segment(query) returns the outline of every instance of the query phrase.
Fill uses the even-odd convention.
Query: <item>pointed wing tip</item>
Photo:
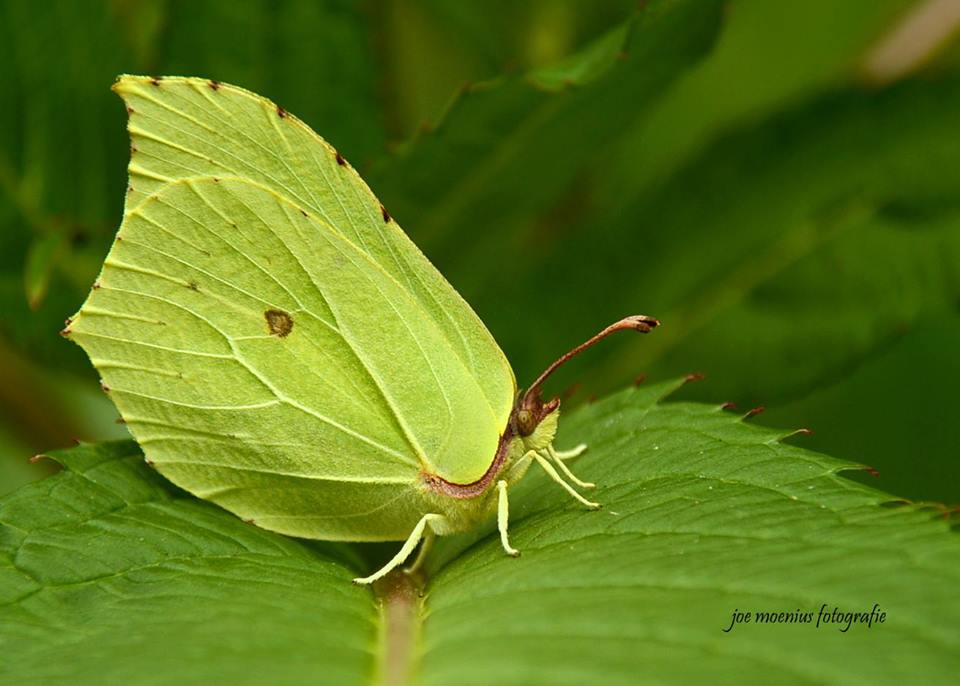
[[[128,93],[132,92],[137,85],[151,81],[152,77],[127,74],[121,74],[116,77],[114,82],[111,86],[112,91],[123,97]]]

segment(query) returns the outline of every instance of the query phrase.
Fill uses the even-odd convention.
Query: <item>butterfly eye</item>
[[[522,409],[517,414],[516,420],[517,422],[517,427],[521,436],[529,436],[536,429],[537,423],[534,413],[528,409]]]

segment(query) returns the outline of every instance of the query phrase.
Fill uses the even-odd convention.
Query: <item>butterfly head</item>
[[[543,402],[542,393],[539,387],[534,387],[528,392],[520,396],[513,412],[513,424],[515,433],[522,437],[527,437],[533,434],[545,417],[555,411],[559,406],[560,402],[559,398],[554,398],[548,402]]]

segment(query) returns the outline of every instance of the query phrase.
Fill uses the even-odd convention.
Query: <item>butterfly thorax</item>
[[[496,453],[491,456],[490,466],[482,478],[471,484],[454,484],[438,476],[425,473],[421,475],[421,482],[437,509],[442,510],[455,531],[468,529],[494,512],[496,505],[496,483],[502,479],[511,485],[522,479],[533,461],[532,453],[546,450],[553,442],[558,428],[559,410],[559,400],[555,399],[543,404],[537,392],[531,401],[520,396],[501,437]]]
[[[522,443],[524,449],[524,453],[531,451],[538,451],[543,450],[553,443],[558,427],[559,409],[556,408],[544,416],[529,435],[521,435],[516,438]]]

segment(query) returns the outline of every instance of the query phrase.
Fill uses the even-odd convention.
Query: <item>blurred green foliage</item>
[[[271,98],[307,122],[349,157],[405,229],[486,321],[525,383],[556,355],[609,321],[629,312],[657,315],[665,325],[653,337],[617,341],[582,358],[563,378],[586,387],[570,402],[623,385],[641,372],[656,378],[693,371],[705,372],[709,382],[691,387],[687,396],[770,408],[765,421],[816,430],[806,445],[880,469],[879,488],[912,498],[958,502],[959,384],[960,297],[960,64],[957,45],[922,32],[908,39],[924,58],[893,52],[894,71],[881,70],[875,57],[911,16],[931,3],[902,0],[691,2],[656,42],[635,29],[671,2],[635,8],[635,2],[406,0],[309,2],[113,0],[109,2],[2,0],[0,9],[0,287],[0,492],[43,473],[25,457],[78,439],[103,439],[123,434],[81,351],[55,335],[86,295],[121,216],[127,148],[123,107],[108,88],[118,73],[194,74],[241,85]],[[577,51],[591,51],[576,73],[563,67]]]

